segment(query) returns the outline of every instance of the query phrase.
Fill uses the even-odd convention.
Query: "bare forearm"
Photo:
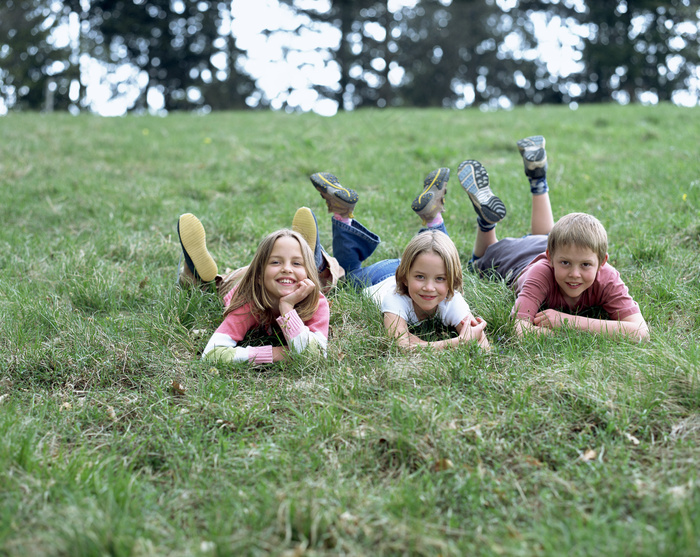
[[[613,336],[620,335],[631,339],[642,340],[648,338],[648,328],[641,314],[635,314],[619,320],[594,319],[565,313],[553,310],[544,310],[536,315],[532,321],[525,319],[516,319],[516,330],[520,336],[523,331],[548,332],[554,329],[564,327],[570,327],[578,330]]]
[[[420,347],[431,347],[435,349],[442,349],[453,346],[456,346],[458,338],[447,339],[442,341],[435,341],[431,342],[425,341],[414,335],[407,332],[397,337],[399,347],[405,350],[413,350]]]
[[[645,322],[640,323],[624,321],[615,321],[609,320],[588,318],[580,316],[570,316],[568,320],[569,324],[575,328],[600,334],[606,334],[611,336],[622,335],[632,339],[641,340],[648,338],[648,328]]]

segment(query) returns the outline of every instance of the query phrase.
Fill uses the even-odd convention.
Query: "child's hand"
[[[280,297],[279,307],[280,315],[285,315],[294,308],[295,305],[302,301],[314,291],[315,287],[314,282],[307,278],[299,282],[296,289],[291,293],[281,298]]]
[[[473,317],[468,321],[463,323],[463,325],[458,337],[460,342],[467,342],[475,339],[481,348],[490,349],[490,345],[486,336],[485,331],[487,324],[485,320],[479,317]]]
[[[566,325],[571,315],[551,309],[548,309],[537,313],[533,319],[533,324],[537,327],[542,327],[552,329],[558,328]]]

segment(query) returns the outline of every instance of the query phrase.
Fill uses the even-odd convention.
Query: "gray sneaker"
[[[340,183],[337,177],[332,174],[325,172],[321,172],[311,175],[310,179],[312,183],[327,203],[329,213],[336,213],[345,218],[354,218],[353,212],[355,205],[359,199],[358,195],[354,190],[345,188]]]
[[[458,170],[458,175],[460,183],[467,193],[478,216],[488,223],[494,224],[502,220],[506,215],[506,208],[504,204],[491,190],[489,186],[489,178],[485,168],[478,161],[472,160],[467,160],[460,164]]]
[[[422,218],[424,225],[433,220],[440,212],[444,211],[444,198],[447,192],[446,186],[450,176],[450,172],[449,168],[438,168],[427,175],[424,181],[422,193],[416,197],[412,203],[412,210]]]
[[[547,164],[547,159],[545,147],[545,139],[542,135],[526,137],[518,141],[517,145],[524,162],[525,173],[528,178],[538,179],[546,176]]]

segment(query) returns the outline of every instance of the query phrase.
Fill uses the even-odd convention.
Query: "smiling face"
[[[301,247],[296,239],[292,237],[280,237],[275,242],[265,267],[264,274],[264,286],[269,295],[277,302],[283,297],[295,291],[299,282],[308,278],[304,263]]]
[[[449,291],[445,264],[441,256],[434,252],[430,251],[422,253],[416,257],[407,275],[406,285],[408,293],[412,300],[414,309],[418,318],[422,320],[434,315],[439,304],[446,299]]]
[[[607,260],[607,254],[601,263],[593,250],[571,245],[559,247],[553,255],[547,250],[547,256],[554,270],[555,280],[565,299],[570,305],[574,305],[577,300],[593,283],[600,268]]]

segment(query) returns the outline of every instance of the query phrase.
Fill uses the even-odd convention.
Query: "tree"
[[[689,82],[697,71],[700,52],[698,37],[698,10],[687,0],[586,0],[583,6],[563,0],[554,3],[546,0],[521,0],[520,4],[554,17],[560,17],[571,30],[578,29],[582,69],[568,78],[580,92],[575,99],[581,102],[603,102],[614,100],[635,102],[644,99],[664,101],[672,99],[675,92],[688,88]]]
[[[45,0],[7,0],[0,9],[0,37],[4,38],[0,43],[0,96],[8,107],[15,109],[65,109],[71,104],[70,93],[71,82],[79,80],[78,67],[70,59],[70,50],[69,45],[57,47],[54,32],[61,21],[61,12],[56,11],[56,4]]]
[[[467,104],[490,104],[498,106],[502,102],[517,104],[533,99],[535,75],[538,67],[535,61],[524,58],[523,53],[535,47],[534,33],[526,18],[515,9],[506,12],[493,1],[452,2],[449,6],[439,0],[423,0],[413,9],[405,9],[394,17],[401,23],[397,31],[395,63],[405,71],[405,76],[398,88],[403,102],[415,106],[463,106]],[[518,46],[517,51],[506,45],[507,41]]]
[[[208,105],[207,93],[215,109],[245,106],[245,98],[254,89],[250,78],[238,72],[235,62],[239,53],[232,38],[220,36],[220,29],[229,12],[227,3],[216,0],[91,0],[84,11],[85,0],[66,0],[74,11],[79,14],[84,28],[89,29],[82,39],[86,44],[86,50],[94,57],[113,66],[132,64],[145,78],[146,83],[134,108],[146,108],[149,90],[161,93],[165,110],[188,110]],[[215,64],[217,55],[226,62]]]
[[[387,0],[355,0],[333,1],[327,11],[296,7],[297,0],[280,0],[310,18],[313,23],[323,22],[339,28],[341,39],[332,59],[340,69],[339,90],[318,89],[320,93],[335,99],[340,107],[383,106],[458,106],[465,102],[484,102],[497,103],[506,98],[513,104],[533,99],[533,83],[538,65],[503,46],[505,41],[517,39],[523,49],[533,49],[535,43],[531,26],[521,24],[527,20],[515,10],[509,15],[493,0],[451,2],[444,0],[422,0],[413,7],[405,7],[390,13]]]
[[[586,66],[584,80],[588,83],[584,101],[602,101],[614,98],[633,101],[641,99],[645,93],[654,93],[659,100],[671,100],[673,92],[683,86],[698,64],[698,22],[695,8],[691,8],[688,0],[649,0],[623,1],[587,0],[586,23],[592,31],[584,41],[583,55]]]
[[[381,47],[382,37],[378,38],[372,34],[372,24],[377,23],[374,29],[387,27],[388,12],[388,0],[331,0],[328,9],[322,9],[294,0],[279,0],[280,4],[289,6],[296,15],[302,15],[308,18],[310,27],[333,26],[340,31],[340,41],[329,57],[328,64],[336,64],[340,75],[337,88],[315,86],[315,90],[322,96],[336,101],[339,110],[367,105],[386,104],[386,100],[380,101],[379,88],[385,96],[391,93],[386,74],[372,68],[372,60],[383,59],[389,54]],[[296,29],[294,33],[299,33],[301,29]],[[315,50],[323,50],[322,46]]]

